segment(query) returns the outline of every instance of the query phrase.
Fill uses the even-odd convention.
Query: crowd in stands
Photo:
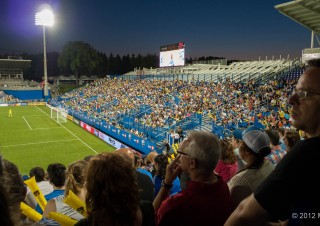
[[[223,127],[224,134],[216,134],[220,137],[224,137],[229,134],[235,129],[239,127],[244,129],[257,120],[265,127],[268,125],[273,128],[284,127],[290,127],[290,114],[287,101],[296,80],[272,80],[261,84],[257,84],[253,81],[249,81],[245,83],[233,83],[228,79],[224,82],[191,81],[175,80],[171,81],[167,80],[129,80],[104,78],[93,82],[81,88],[69,92],[58,98],[55,98],[52,103],[59,105],[66,109],[81,113],[98,120],[102,120],[119,128],[124,129],[136,135],[148,138],[149,134],[145,132],[137,130],[134,126],[124,126],[123,117],[130,117],[135,120],[133,123],[153,129],[158,128],[165,128],[169,134],[170,129],[176,130],[178,124],[181,120],[186,119],[195,114],[200,114],[204,117],[209,117],[211,121],[212,125]]]
[[[14,97],[14,96],[6,94],[1,90],[0,91],[0,103],[16,103],[21,101],[19,99]]]
[[[320,60],[310,62],[310,67],[303,74],[291,94],[287,96],[291,109],[292,119],[289,127],[270,121],[265,129],[249,124],[246,129],[235,128],[232,138],[221,139],[208,131],[188,130],[184,138],[172,144],[172,150],[166,153],[151,152],[146,157],[129,148],[121,148],[111,153],[102,153],[86,157],[71,164],[67,167],[60,163],[53,163],[48,166],[46,179],[43,179],[44,170],[38,167],[31,169],[29,176],[34,176],[39,187],[48,186],[47,179],[52,187],[45,196],[47,202],[42,216],[38,217],[44,202],[39,202],[39,196],[46,191],[33,192],[38,203],[34,211],[21,217],[19,209],[22,201],[34,209],[35,203],[28,196],[29,192],[17,167],[11,162],[0,157],[0,186],[1,210],[0,225],[62,225],[67,221],[76,226],[138,225],[228,225],[320,225],[318,214],[320,210],[319,186],[315,181],[319,173],[316,166],[320,158],[319,146],[320,142]],[[77,197],[76,205],[68,205],[66,201],[72,193]],[[65,217],[55,218],[52,211],[60,212]]]

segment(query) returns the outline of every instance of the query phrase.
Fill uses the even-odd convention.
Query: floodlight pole
[[[48,86],[47,69],[47,65],[46,46],[46,26],[52,26],[54,22],[53,14],[51,10],[50,9],[46,9],[39,12],[37,12],[35,16],[35,24],[37,25],[41,25],[43,28],[43,36],[44,62],[44,87],[43,85],[44,91],[44,99],[45,97],[46,101],[49,96]]]
[[[44,54],[44,94],[45,100],[46,98],[49,94],[48,93],[48,87],[47,82],[48,84],[47,73],[47,65],[46,48],[46,36],[45,25],[43,25],[43,38]]]

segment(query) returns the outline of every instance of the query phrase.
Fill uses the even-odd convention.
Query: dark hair
[[[275,146],[275,145],[279,145],[280,137],[276,130],[270,129],[266,130],[265,131],[269,137],[270,141],[271,144]]]
[[[67,176],[66,174],[67,180],[65,194],[67,195],[69,194],[69,190],[72,190],[74,194],[79,195],[82,187],[84,186],[85,178],[85,170],[88,163],[84,160],[78,160],[80,161],[76,161],[70,164],[67,169]]]
[[[137,168],[141,167],[143,163],[141,158],[139,154],[135,153],[134,154],[134,167]]]
[[[7,199],[8,195],[7,195],[5,190],[2,186],[3,182],[1,178],[0,183],[0,204],[0,225],[10,226],[14,226],[13,222],[12,222],[10,214],[9,205],[7,201]],[[17,210],[14,211],[18,211],[18,208]]]
[[[313,67],[320,67],[320,59],[310,59],[312,60],[307,61],[307,66],[308,68]]]
[[[154,161],[157,165],[158,164],[156,172],[156,175],[163,179],[165,178],[166,170],[166,168],[168,164],[168,159],[166,155],[162,154],[158,154],[154,159]]]
[[[151,164],[151,163],[147,157],[143,157],[143,163],[144,165],[148,165]]]
[[[43,168],[41,167],[35,167],[31,169],[29,173],[30,178],[34,176],[35,176],[36,183],[37,182],[45,181],[44,180],[45,176],[45,172]]]
[[[221,147],[221,157],[220,157],[223,162],[227,162],[233,164],[236,162],[236,156],[234,151],[233,150],[232,144],[227,140],[222,140],[220,141]]]
[[[86,195],[86,203],[88,210],[88,216],[92,221],[92,225],[99,226],[103,226],[112,225],[116,226],[121,225],[134,225],[134,223],[137,219],[137,211],[139,208],[139,196],[137,180],[135,170],[132,166],[131,162],[127,161],[124,157],[116,153],[101,153],[91,159],[87,168],[86,181],[87,194]]]
[[[300,137],[299,133],[296,131],[286,131],[284,139],[288,140],[287,141],[287,145],[288,149],[291,149],[296,143],[300,141],[301,138]]]
[[[20,203],[24,201],[26,194],[27,189],[26,188],[23,181],[19,171],[16,165],[9,161],[4,159],[2,159],[2,173],[1,184],[2,184],[6,194],[7,194],[7,199],[9,210],[12,216],[11,218],[13,222],[18,224],[20,220]]]
[[[240,141],[240,139],[234,137],[232,138],[235,142],[236,140],[236,143],[239,143]]]
[[[47,170],[49,179],[52,184],[57,187],[61,187],[64,186],[66,179],[66,169],[65,165],[64,165],[60,163],[55,163],[53,164],[49,164]]]
[[[238,170],[237,175],[240,171],[241,172],[247,169],[257,169],[261,167],[264,162],[266,156],[270,154],[271,152],[271,148],[269,147],[265,147],[259,150],[259,154],[254,152],[254,151],[250,149],[244,141],[242,141],[239,147],[239,151],[247,151],[251,153],[255,156],[255,160],[250,164],[249,164],[245,167],[239,171]]]
[[[276,130],[279,132],[283,137],[285,133],[285,129],[282,127],[281,127]]]
[[[89,160],[95,155],[87,155],[89,156],[85,156],[83,160],[87,162],[91,161]]]

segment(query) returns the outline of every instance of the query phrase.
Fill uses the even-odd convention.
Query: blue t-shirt
[[[53,190],[52,192],[44,196],[47,201],[51,200],[51,199],[64,194],[65,190]],[[38,203],[35,210],[41,214],[43,214],[43,212]]]
[[[180,182],[179,178],[177,177],[173,182],[173,186],[170,190],[170,195],[173,195],[181,191]],[[158,177],[160,176],[155,176],[154,179],[155,195],[156,197],[161,188],[162,178]]]

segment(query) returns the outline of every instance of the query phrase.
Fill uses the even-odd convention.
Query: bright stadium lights
[[[47,9],[40,12],[37,12],[35,16],[35,24],[37,25],[48,26],[52,26],[54,23],[54,16],[51,10]]]
[[[44,96],[46,100],[49,95],[48,92],[47,66],[46,49],[46,42],[45,27],[48,26],[52,26],[54,23],[54,16],[52,11],[48,9],[44,9],[44,10],[35,14],[35,25],[38,25],[43,26],[43,37],[44,55]]]

